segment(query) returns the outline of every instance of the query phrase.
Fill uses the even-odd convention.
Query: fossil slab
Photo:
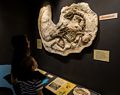
[[[90,8],[88,4],[83,2],[81,3],[73,4],[69,6],[64,7],[62,8],[60,18],[58,23],[56,24],[53,23],[52,18],[52,14],[51,5],[49,4],[44,5],[40,10],[38,21],[38,25],[39,31],[42,41],[44,48],[49,52],[62,55],[62,56],[66,56],[71,53],[79,53],[86,47],[90,46],[95,38],[98,28],[98,17],[96,13],[90,9]]]

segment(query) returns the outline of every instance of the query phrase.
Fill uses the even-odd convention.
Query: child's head
[[[38,65],[36,61],[32,56],[30,56],[26,57],[23,61],[22,64],[21,64],[23,69],[27,72],[30,72],[35,71],[36,68],[37,70],[38,66]]]

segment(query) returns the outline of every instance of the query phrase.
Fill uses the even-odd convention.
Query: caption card
[[[37,39],[37,49],[42,49],[42,43],[41,39]]]
[[[113,14],[108,14],[99,16],[99,20],[106,20],[118,18],[118,13],[111,13]]]
[[[105,50],[99,50],[95,49],[94,52],[94,60],[105,61],[105,62],[109,62],[110,52],[111,51]]]
[[[50,74],[46,75],[50,78],[53,78],[54,76]]]

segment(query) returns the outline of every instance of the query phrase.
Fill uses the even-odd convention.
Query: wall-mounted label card
[[[118,18],[118,13],[111,13],[113,14],[108,14],[99,16],[99,20],[105,20]]]
[[[41,39],[37,39],[37,49],[42,49],[42,43]]]
[[[94,52],[94,60],[105,61],[105,62],[109,62],[110,52],[111,51],[105,50],[99,50],[95,49]]]

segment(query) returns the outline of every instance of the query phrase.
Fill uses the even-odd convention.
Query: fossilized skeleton
[[[98,28],[97,29],[98,23],[98,19],[97,14],[90,9],[88,3],[87,3],[81,2],[83,3],[72,4],[71,6],[67,6],[62,8],[60,17],[59,22],[55,25],[52,20],[52,13],[50,4],[44,5],[40,10],[38,21],[38,25],[39,31],[42,41],[44,48],[49,52],[59,54],[63,56],[66,56],[71,53],[80,53],[84,48],[89,46],[91,45],[93,41],[96,36],[96,35]]]

